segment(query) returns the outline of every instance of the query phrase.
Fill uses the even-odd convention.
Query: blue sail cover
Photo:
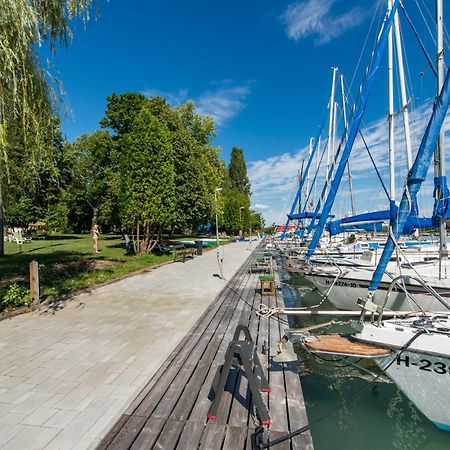
[[[386,222],[391,222],[392,212],[395,216],[397,213],[398,207],[393,204],[392,209],[365,213],[333,221],[328,222],[326,226],[327,231],[333,236],[342,233],[355,231],[378,232],[382,231],[382,225]],[[423,229],[428,229],[434,227],[432,218],[419,218],[417,212],[418,214],[417,205],[411,211],[404,228],[404,234],[411,234],[416,228]]]
[[[304,212],[298,213],[289,214],[288,217],[291,220],[295,220],[310,219],[315,217],[319,217],[322,215],[318,214],[317,215],[313,212],[309,212],[305,211]],[[333,215],[328,216],[331,218],[336,217]]]
[[[433,217],[437,222],[439,218],[440,219],[446,219],[450,217],[449,200],[450,193],[448,187],[447,188],[446,176],[434,177],[434,190],[433,195],[435,199],[435,202],[433,210]]]
[[[391,12],[385,23],[378,41],[377,45],[374,50],[373,58],[355,110],[354,118],[349,129],[347,142],[330,188],[330,190],[322,211],[322,215],[318,222],[316,230],[314,234],[305,258],[310,258],[314,253],[319,241],[325,226],[326,220],[330,212],[347,163],[362,120],[371,91],[377,75],[380,70],[380,63],[386,48],[388,35],[393,23],[394,18],[398,8],[399,0],[395,0],[393,4]]]
[[[426,129],[412,168],[409,172],[402,197],[395,220],[392,224],[392,233],[396,241],[404,231],[405,225],[410,214],[411,204],[416,201],[417,194],[426,176],[439,136],[440,131],[448,109],[450,101],[450,71],[447,71],[443,86],[439,96],[434,103],[432,114]],[[369,288],[369,292],[375,291],[378,287],[384,272],[395,248],[393,239],[390,234],[387,241],[378,265],[373,275]]]

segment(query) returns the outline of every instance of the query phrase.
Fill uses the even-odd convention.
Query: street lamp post
[[[218,205],[217,192],[223,191],[222,190],[222,188],[216,188],[214,192],[215,202],[215,210],[216,230],[216,236],[217,252],[219,252],[219,240],[218,221]]]
[[[218,203],[217,192],[223,191],[222,190],[222,188],[216,188],[214,192],[215,200],[215,207],[216,233],[217,255],[217,260],[220,272],[219,278],[223,278],[223,256],[221,260],[220,255],[219,238],[218,221]]]

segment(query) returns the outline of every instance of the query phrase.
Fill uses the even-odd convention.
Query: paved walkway
[[[176,263],[99,288],[90,293],[78,295],[58,311],[43,311],[23,315],[0,322],[0,447],[11,449],[77,449],[94,448],[100,440],[203,312],[224,286],[224,282],[214,275],[219,271],[214,250],[185,263]],[[248,243],[235,243],[225,247],[224,276],[229,279],[249,255]]]

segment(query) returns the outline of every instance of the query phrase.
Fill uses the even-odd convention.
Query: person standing
[[[92,229],[93,248],[93,249],[95,253],[99,253],[100,251],[98,246],[99,242],[100,236],[99,228],[97,224],[95,224]]]

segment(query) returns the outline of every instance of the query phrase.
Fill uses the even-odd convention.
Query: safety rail
[[[377,321],[377,325],[380,326],[382,320],[383,312],[393,288],[399,284],[398,281],[404,279],[413,280],[417,282],[421,286],[425,289],[424,290],[434,297],[446,308],[450,311],[450,306],[435,290],[423,280],[419,278],[412,276],[403,274],[396,277],[391,281],[383,302],[381,306]],[[406,290],[406,287],[400,285],[403,288]]]

